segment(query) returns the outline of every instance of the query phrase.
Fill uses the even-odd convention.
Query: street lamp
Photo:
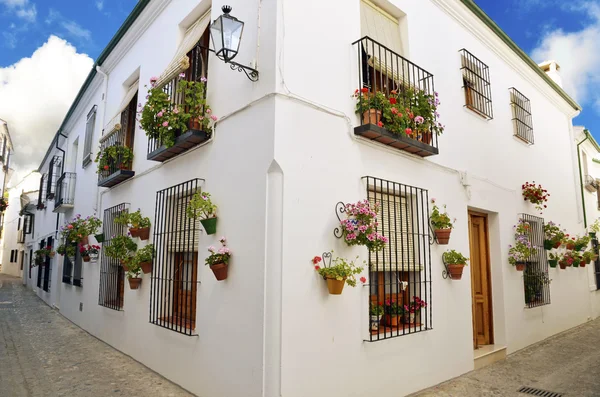
[[[237,63],[232,61],[238,53],[242,35],[244,24],[245,23],[230,15],[232,8],[226,5],[222,7],[223,14],[214,21],[210,27],[210,33],[215,55],[226,63],[229,63],[232,70],[243,71],[251,81],[258,81],[259,74],[257,70]]]

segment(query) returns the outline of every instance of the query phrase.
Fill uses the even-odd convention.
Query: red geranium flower
[[[360,278],[360,280],[363,284],[367,282],[365,281],[367,281],[365,277],[364,276]]]
[[[315,264],[315,265],[321,262],[322,259],[320,258],[322,257],[316,256],[312,259],[313,264]]]
[[[363,87],[361,90],[362,93],[368,93],[369,90],[367,89],[369,88]]]
[[[376,124],[380,127],[383,127],[383,123],[380,121]]]
[[[394,105],[394,104],[398,103],[397,102],[396,98],[391,97],[390,99],[389,97],[389,100],[390,104]]]
[[[316,265],[315,266],[315,270],[318,270],[316,271],[320,270],[320,266]]]

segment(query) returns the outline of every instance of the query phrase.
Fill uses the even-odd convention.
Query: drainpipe
[[[583,180],[582,169],[581,164],[580,145],[589,139],[589,132],[586,128],[584,131],[585,137],[582,141],[577,144],[577,153],[579,173],[580,185],[582,201],[583,215],[584,222],[584,226],[587,230],[587,217],[586,213],[585,200]]]
[[[104,80],[104,89],[102,101],[102,109],[101,124],[101,128],[104,128],[105,119],[106,111],[105,113],[107,98],[108,82],[109,78],[108,74],[101,69],[99,65],[97,65],[96,70],[99,74],[103,76]],[[96,204],[94,210],[97,214],[99,211],[100,207],[101,196],[99,188],[97,188],[97,194]],[[101,216],[98,214],[99,217]]]
[[[62,153],[61,172],[61,177],[64,172],[65,155],[65,151],[59,147],[59,136],[61,136],[65,138],[69,138],[65,135],[59,130],[58,134],[57,132],[56,143],[55,148]],[[57,238],[59,227],[59,221],[60,213],[57,213],[56,218],[56,224],[55,239]]]

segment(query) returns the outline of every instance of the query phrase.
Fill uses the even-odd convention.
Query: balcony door
[[[133,149],[135,133],[135,125],[137,97],[138,96],[137,91],[125,109],[121,114],[121,122],[122,128],[125,134],[125,146]]]
[[[476,349],[483,345],[493,344],[493,328],[491,286],[491,279],[489,255],[488,230],[488,222],[487,215],[469,211],[470,262],[472,293],[473,329],[473,338],[474,348]]]

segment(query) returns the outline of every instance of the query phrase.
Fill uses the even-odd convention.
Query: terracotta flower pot
[[[148,240],[149,238],[150,232],[150,228],[148,227],[144,227],[146,228],[139,228],[138,231],[138,237],[142,240]]]
[[[141,278],[128,278],[129,285],[131,290],[136,290],[140,287],[142,280]]]
[[[558,242],[554,243],[553,248],[557,249],[558,248],[560,247],[562,243],[560,241],[556,241]]]
[[[191,118],[189,122],[189,128],[193,130],[202,130],[202,125],[198,119],[199,118]]]
[[[423,133],[419,140],[424,143],[429,145],[430,143],[431,145],[432,137],[432,133],[429,131],[427,131]]]
[[[402,317],[402,322],[405,324],[413,324],[415,323],[416,313],[405,313]]]
[[[228,275],[228,265],[224,263],[217,263],[219,264],[210,265],[210,267],[214,274],[217,280],[220,281],[227,279]]]
[[[139,237],[139,228],[129,228],[129,232],[131,235],[131,237]]]
[[[579,265],[580,265],[580,267],[584,268],[586,266],[587,262],[583,260],[582,260]]]
[[[393,327],[398,327],[398,326],[400,322],[400,317],[399,315],[391,314],[386,314],[385,317],[385,321],[386,325]]]
[[[556,267],[558,264],[558,260],[554,259],[555,260],[548,260],[548,263],[551,268],[556,268]]]
[[[91,259],[90,256],[83,256],[82,258],[84,262],[90,262]]]
[[[214,218],[203,219],[200,221],[205,230],[208,236],[216,233],[217,219],[217,217],[212,217]]]
[[[573,243],[567,243],[566,245],[566,249],[569,250],[573,250],[575,248],[575,244]]]
[[[340,280],[329,278],[326,279],[328,288],[330,294],[335,295],[341,295],[346,281],[346,279]]]
[[[436,238],[439,245],[447,245],[449,242],[450,236],[452,229],[450,228],[448,229],[436,229],[435,232]]]
[[[517,271],[524,271],[526,264],[523,262],[517,262],[515,266]]]
[[[565,270],[567,266],[567,263],[562,261],[558,263],[560,264],[559,265],[560,269]]]
[[[373,109],[369,109],[363,113],[363,125],[368,124],[374,124],[376,125],[380,120],[381,122],[381,111],[379,110]]]
[[[149,262],[144,262],[140,263],[141,268],[144,274],[147,274],[152,272],[152,263],[151,261]]]
[[[450,276],[451,279],[456,280],[461,280],[465,264],[449,264],[447,265]]]
[[[55,256],[55,252],[53,251],[51,252],[50,252],[49,256],[50,258],[54,258]]]
[[[122,260],[120,260],[121,265],[125,271],[129,271],[129,268],[126,262]]]
[[[87,236],[80,238],[80,244],[84,245],[88,245],[89,243],[89,237]]]

